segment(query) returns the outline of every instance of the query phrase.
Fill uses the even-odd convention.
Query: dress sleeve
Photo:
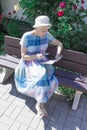
[[[55,38],[48,32],[47,31],[47,35],[48,41],[49,43],[53,41]]]
[[[28,41],[26,33],[22,36],[22,37],[19,44],[24,47],[27,48],[28,45]]]

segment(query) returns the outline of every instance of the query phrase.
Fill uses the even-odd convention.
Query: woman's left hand
[[[60,54],[56,54],[55,59],[58,59],[60,56]]]

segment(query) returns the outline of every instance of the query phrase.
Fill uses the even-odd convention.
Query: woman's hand
[[[36,56],[38,60],[40,60],[44,58],[44,55],[42,54],[37,54]]]
[[[55,59],[58,59],[60,56],[60,54],[56,54]]]

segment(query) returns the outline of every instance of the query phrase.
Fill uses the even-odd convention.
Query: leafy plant
[[[59,86],[59,91],[63,94],[67,96],[67,100],[70,101],[72,101],[74,99],[75,91],[74,89],[68,88],[61,86]]]
[[[76,50],[80,51],[87,52],[87,47],[86,43],[87,39],[87,26],[84,21],[83,19],[86,17],[87,17],[87,9],[86,11],[83,7],[83,4],[85,4],[85,0],[81,0],[81,5],[79,5],[79,0],[62,0],[64,1],[58,0],[59,1],[53,0],[55,1],[49,0],[36,0],[20,0],[19,5],[23,8],[24,12],[25,17],[26,15],[26,20],[31,23],[32,26],[34,23],[34,19],[39,15],[44,15],[44,14],[48,15],[50,19],[53,26],[52,27],[50,30],[51,33],[57,38],[63,42],[65,48]],[[86,35],[83,35],[84,34]]]
[[[0,3],[0,16],[2,14],[2,10],[1,5]]]
[[[0,32],[0,54],[2,54],[4,49],[4,43],[3,45],[4,41],[4,36],[3,32]]]

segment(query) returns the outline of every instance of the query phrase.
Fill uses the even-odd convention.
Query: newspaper
[[[62,55],[57,58],[59,59],[54,59],[50,60],[42,61],[41,64],[55,64],[53,63],[60,61],[58,60],[62,60],[61,59],[63,56]]]

